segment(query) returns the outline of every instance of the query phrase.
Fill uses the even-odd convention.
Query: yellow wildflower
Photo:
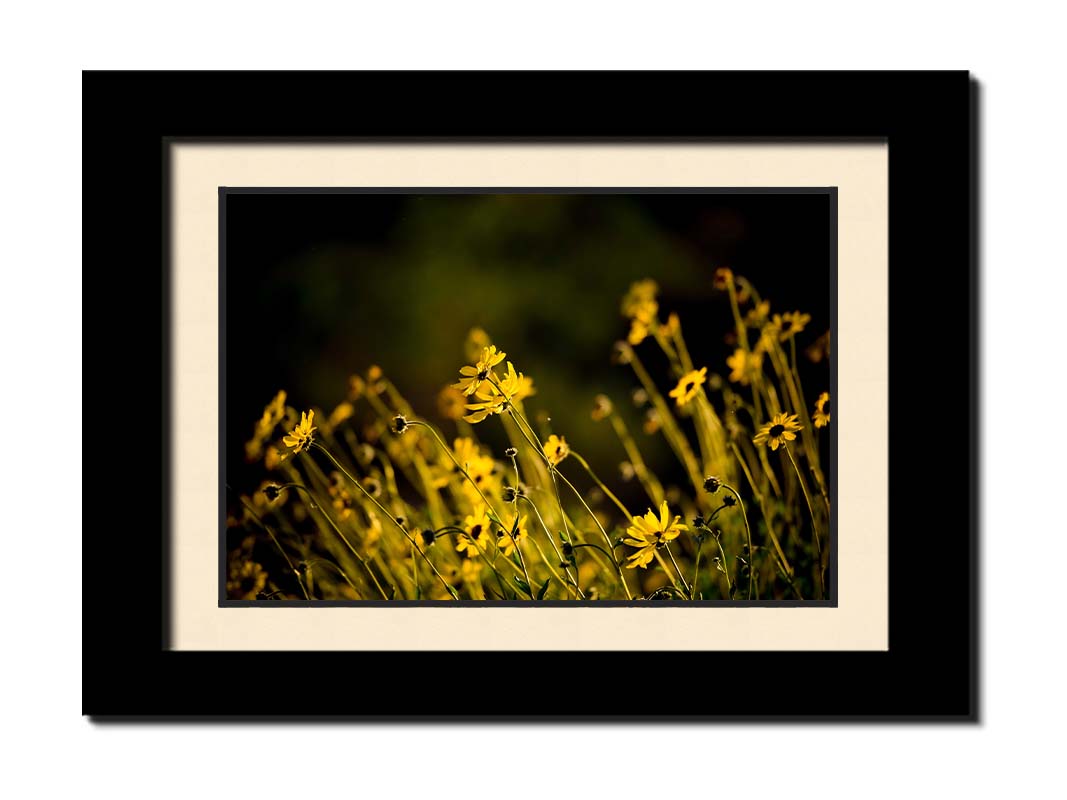
[[[460,368],[461,379],[452,387],[462,391],[468,397],[476,393],[493,373],[493,368],[506,358],[506,353],[497,350],[495,346],[491,345],[484,348],[480,357],[473,366],[467,365]]]
[[[456,460],[468,474],[471,480],[462,479],[461,489],[474,506],[481,502],[479,491],[486,492],[490,490],[491,479],[496,465],[492,458],[481,453],[478,447],[470,438],[460,437],[454,440],[454,453]],[[453,473],[458,472],[454,464],[452,468]]]
[[[756,444],[766,444],[773,450],[777,450],[779,446],[784,446],[787,441],[796,440],[796,432],[802,429],[795,414],[780,413],[774,416],[770,422],[762,426],[752,441]]]
[[[313,440],[313,435],[317,428],[312,426],[314,410],[307,412],[302,412],[300,423],[282,439],[283,444],[292,449],[292,453],[296,454],[304,450],[309,448]]]
[[[732,369],[728,379],[732,382],[738,382],[747,386],[761,371],[763,356],[760,351],[753,351],[746,354],[745,349],[737,348],[732,356],[727,358],[726,363]]]
[[[627,340],[631,345],[635,346],[641,343],[649,334],[649,323],[636,318],[631,321],[631,327],[628,335]]]
[[[715,270],[713,277],[713,287],[720,290],[726,290],[733,282],[733,273],[729,268],[721,267]]]
[[[453,451],[457,462],[465,469],[477,459],[481,457],[479,449],[472,439],[467,437],[457,437],[454,441]]]
[[[367,378],[366,387],[367,391],[376,394],[380,394],[385,388],[383,380],[384,376],[382,368],[377,365],[371,365],[367,371]]]
[[[481,587],[480,577],[483,569],[483,563],[474,556],[469,556],[462,561],[460,574],[462,578],[462,582],[471,598],[477,600],[484,600],[485,597]]]
[[[822,335],[811,345],[805,349],[805,354],[812,363],[820,363],[825,359],[830,358],[830,332],[828,331]]]
[[[758,304],[748,311],[745,318],[745,323],[750,327],[761,327],[766,320],[770,310],[770,303],[766,300],[761,300]]]
[[[275,427],[285,418],[285,410],[286,392],[283,390],[278,392],[268,405],[264,409],[260,419],[256,423],[253,436],[245,445],[247,460],[252,461],[258,460],[262,453],[263,444],[272,436]]]
[[[469,331],[465,340],[464,347],[465,357],[472,362],[476,361],[485,348],[489,347],[492,343],[491,338],[485,330],[479,327],[473,327]]]
[[[811,319],[811,315],[795,311],[780,315],[775,314],[772,319],[772,324],[778,332],[779,340],[783,342],[788,340],[789,338],[802,331]]]
[[[334,471],[330,473],[330,483],[328,487],[328,492],[332,500],[332,504],[337,513],[337,518],[343,521],[351,517],[352,513],[353,498],[346,485],[345,480],[340,472]]]
[[[695,397],[706,380],[707,368],[703,367],[699,370],[695,370],[688,373],[681,378],[675,388],[669,392],[669,396],[674,397],[679,407],[682,407]]]
[[[552,465],[557,465],[569,455],[569,447],[564,437],[553,434],[544,442],[543,450],[546,457]]]
[[[633,524],[627,529],[628,536],[622,541],[626,544],[639,549],[628,557],[627,568],[646,568],[653,558],[656,550],[679,536],[683,530],[687,530],[687,526],[680,522],[680,516],[671,517],[667,502],[663,501],[660,508],[660,514],[658,519],[651,508],[643,517],[632,517]]]
[[[498,545],[505,557],[511,557],[517,546],[521,544],[527,537],[528,535],[525,525],[525,517],[515,514],[510,520],[506,520],[506,528],[498,531]]]
[[[828,392],[822,392],[819,396],[816,402],[812,419],[814,427],[818,428],[823,427],[829,424],[831,418],[830,409],[830,396]]]
[[[528,397],[537,393],[533,383],[533,379],[518,372],[518,379],[514,391],[513,398],[516,402],[520,402]]]
[[[383,533],[383,525],[377,514],[372,511],[367,511],[368,525],[363,537],[363,548],[366,556],[372,558],[379,552]]]
[[[465,395],[455,387],[450,385],[443,388],[439,393],[437,398],[438,410],[442,417],[453,420],[458,420],[463,416],[465,408]]]
[[[507,410],[511,402],[516,396],[523,384],[524,376],[516,372],[512,363],[508,361],[506,375],[495,385],[490,384],[489,388],[478,391],[476,397],[483,402],[468,404],[467,409],[472,412],[462,418],[471,423],[477,423],[483,421],[487,416],[502,413]]]
[[[348,380],[348,400],[353,403],[362,396],[366,388],[366,385],[362,377],[358,375],[351,375]]]
[[[231,565],[227,582],[227,594],[231,599],[250,600],[256,599],[259,593],[265,588],[268,575],[260,564],[252,561],[245,561],[239,565]]]
[[[658,309],[658,304],[655,299],[659,287],[654,280],[646,279],[632,284],[629,290],[622,300],[621,307],[622,315],[628,318],[641,321],[647,326],[655,319]]]
[[[672,312],[672,313],[668,315],[667,322],[659,327],[661,335],[670,336],[677,335],[680,331],[680,320],[677,314]]]
[[[465,530],[465,533],[459,534],[455,545],[457,552],[465,553],[470,557],[476,557],[480,550],[486,546],[490,529],[490,521],[484,507],[478,507],[473,514],[466,516],[461,527]]]
[[[328,427],[334,428],[342,423],[353,415],[354,411],[353,405],[346,401],[338,405],[329,416],[328,421]]]

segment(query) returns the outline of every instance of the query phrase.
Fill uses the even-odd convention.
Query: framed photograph
[[[95,717],[394,718],[400,694],[423,684],[415,714],[423,718],[744,719],[976,719],[974,166],[973,85],[964,73],[85,73],[85,191],[111,186],[112,203],[86,203],[85,250],[89,266],[128,262],[122,274],[162,300],[161,326],[150,303],[122,314],[123,336],[161,335],[161,414],[145,399],[136,408],[161,435],[160,475],[115,464],[124,497],[147,498],[138,546],[85,546],[85,713]],[[104,220],[114,206],[133,235],[117,253]],[[486,686],[511,675],[523,691],[482,690],[459,679],[477,675]],[[143,396],[144,370],[126,368],[115,384]],[[347,680],[376,690],[347,692]]]

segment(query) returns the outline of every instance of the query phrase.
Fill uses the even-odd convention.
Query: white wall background
[[[80,619],[67,596],[41,594],[17,563],[7,565],[0,665],[0,760],[5,795],[13,797],[298,797],[325,792],[337,797],[481,794],[480,786],[500,781],[510,798],[687,796],[908,797],[1062,791],[1065,625],[1060,610],[1067,530],[1059,504],[1067,477],[1060,454],[1067,427],[1064,410],[1065,189],[1064,19],[1054,3],[1021,1],[1006,5],[899,0],[875,5],[849,2],[678,3],[474,2],[400,3],[185,2],[166,4],[101,0],[92,4],[10,4],[0,27],[0,177],[0,265],[2,292],[0,343],[4,381],[34,380],[42,400],[33,414],[45,418],[72,410],[70,391],[80,373],[80,240],[53,236],[54,220],[36,221],[28,210],[43,203],[68,215],[73,231],[80,231],[80,187],[58,193],[48,187],[80,175],[80,69],[94,68],[967,68],[983,82],[984,425],[983,532],[983,724],[969,727],[521,727],[495,728],[162,726],[135,728],[90,726],[80,714]],[[0,392],[4,430],[0,485],[5,530],[16,530],[36,503],[49,502],[48,459]],[[54,556],[72,586],[80,586],[80,531],[71,528],[69,548]],[[48,269],[29,268],[35,240],[44,238],[57,248]],[[46,287],[66,321],[60,329],[32,303]],[[1033,557],[1039,573],[1006,579],[1003,568]],[[962,415],[930,404],[950,424],[963,424]],[[267,782],[258,770],[283,763]]]

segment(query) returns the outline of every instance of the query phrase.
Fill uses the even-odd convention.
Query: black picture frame
[[[396,699],[430,676],[513,674],[525,683],[521,707],[488,694],[426,693],[419,719],[734,720],[906,720],[973,721],[978,720],[977,419],[976,85],[967,72],[539,73],[142,73],[83,73],[83,252],[85,269],[87,442],[83,576],[83,713],[97,720],[189,718],[235,719],[396,719]],[[194,652],[169,650],[170,436],[169,148],[174,141],[447,140],[576,141],[887,141],[889,146],[890,320],[890,589],[889,650],[884,652]],[[685,709],[656,705],[654,688],[638,699],[628,678],[636,673],[691,685]],[[936,594],[913,591],[926,557],[953,560],[958,568],[940,571]],[[928,460],[936,441],[938,486],[918,485],[913,464]],[[354,691],[329,676],[348,676],[374,691]],[[796,692],[752,692],[786,681]],[[294,678],[279,691],[280,673]]]

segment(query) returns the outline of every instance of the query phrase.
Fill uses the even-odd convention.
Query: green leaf
[[[558,533],[560,540],[565,543],[569,542],[568,536],[561,529]]]
[[[516,584],[519,588],[522,591],[528,596],[532,597],[533,596],[529,585],[522,579],[517,576],[514,576],[514,580]]]
[[[538,592],[536,600],[543,600],[546,594],[549,585],[550,579],[546,579],[544,583]]]

